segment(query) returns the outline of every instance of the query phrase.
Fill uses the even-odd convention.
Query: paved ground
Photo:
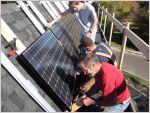
[[[129,72],[137,75],[147,80],[149,80],[149,61],[147,61],[147,59],[142,55],[141,54],[128,51],[126,51],[125,54],[124,58],[123,65],[122,69]],[[112,48],[117,58],[117,62],[119,58],[120,51],[119,49]]]

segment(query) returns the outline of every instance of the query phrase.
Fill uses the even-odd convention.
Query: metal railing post
[[[100,24],[100,29],[102,25],[103,15],[103,11],[102,9],[101,15]],[[104,6],[103,5],[103,7],[104,7]]]
[[[99,15],[100,11],[100,3],[98,1],[98,10],[97,15],[99,20],[100,13]]]
[[[106,25],[107,15],[105,15],[104,20],[104,24],[103,28],[104,34],[105,36],[105,31]],[[107,13],[107,9],[106,7],[106,11]]]
[[[109,45],[111,45],[112,34],[113,28],[113,22],[111,22],[111,25],[109,38]],[[115,17],[115,13],[113,13],[113,19]]]
[[[125,32],[124,32],[123,40],[122,40],[122,48],[121,48],[121,54],[119,59],[119,66],[118,67],[121,71],[123,60],[124,59],[124,52],[125,52],[126,43],[127,43],[127,36],[125,35]],[[129,29],[129,26],[130,24],[127,22],[127,27],[126,28]],[[124,28],[125,29],[125,28]]]

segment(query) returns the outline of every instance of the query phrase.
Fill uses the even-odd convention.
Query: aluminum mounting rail
[[[28,8],[26,4],[25,6],[25,3],[22,1],[16,1],[22,9],[26,14],[28,17],[32,22],[41,34],[43,34],[45,31],[41,24],[39,22],[33,15]]]

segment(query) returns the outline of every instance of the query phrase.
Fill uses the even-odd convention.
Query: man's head
[[[100,65],[98,57],[94,54],[90,53],[88,54],[87,54],[81,57],[79,61],[78,66],[81,70],[82,69],[83,72],[85,72],[83,73],[92,77],[95,76],[96,72],[97,74],[101,67],[101,63]]]
[[[73,9],[75,11],[73,12],[78,12],[79,11],[83,8],[84,4],[84,1],[69,1],[69,8]]]
[[[92,39],[85,37],[81,39],[81,44],[84,49],[86,49],[86,51],[91,52],[93,52],[95,50],[96,46],[93,42]]]

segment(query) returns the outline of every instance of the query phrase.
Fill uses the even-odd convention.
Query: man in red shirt
[[[130,93],[127,87],[124,76],[120,70],[114,66],[106,62],[100,63],[98,58],[95,54],[89,53],[91,54],[84,55],[84,56],[80,58],[78,65],[82,70],[84,73],[85,74],[95,78],[95,83],[91,89],[87,94],[87,97],[84,99],[83,100],[84,105],[87,106],[94,105],[94,104],[98,105],[105,106],[105,112],[116,112],[123,111],[129,106],[130,100]]]

